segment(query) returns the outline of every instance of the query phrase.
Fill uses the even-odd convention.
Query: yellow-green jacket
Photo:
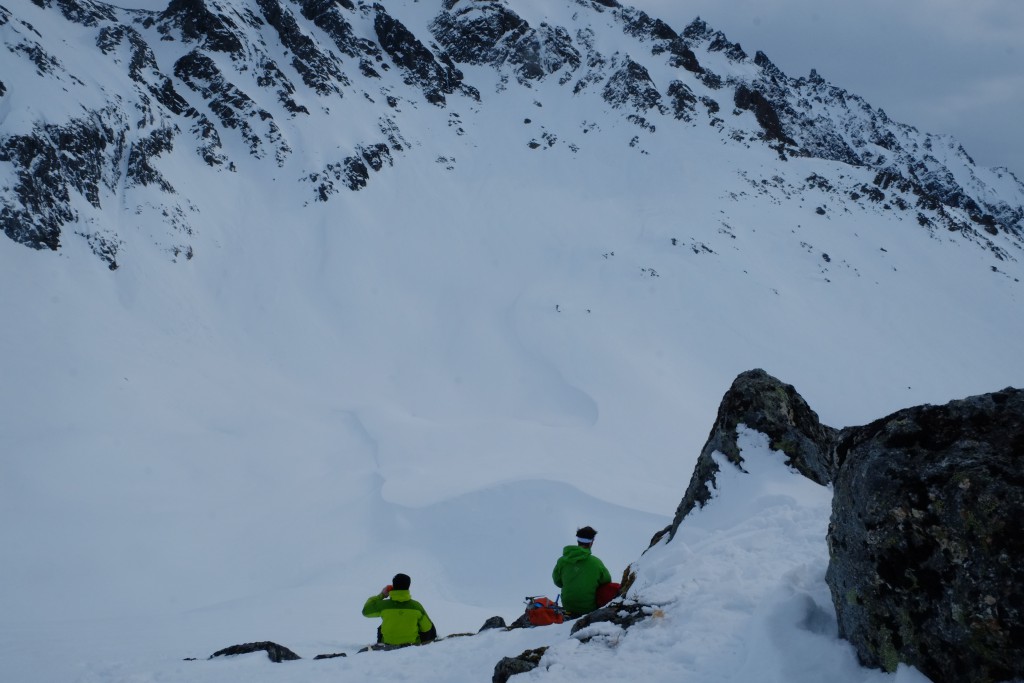
[[[411,599],[410,590],[392,590],[387,599],[378,594],[367,599],[362,611],[363,615],[370,618],[380,617],[382,619],[381,632],[382,642],[387,645],[402,645],[417,644],[421,642],[421,633],[433,632],[433,625],[422,605]]]

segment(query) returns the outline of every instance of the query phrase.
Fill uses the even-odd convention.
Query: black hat
[[[591,526],[587,526],[577,529],[576,535],[578,543],[582,545],[591,545],[594,541],[597,532]]]
[[[407,575],[403,573],[397,573],[392,580],[392,587],[396,590],[409,590],[411,583],[411,578]]]

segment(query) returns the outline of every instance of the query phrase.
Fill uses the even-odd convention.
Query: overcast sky
[[[894,119],[928,132],[953,134],[980,166],[1007,166],[1024,181],[1024,0],[764,0],[624,0],[680,30],[698,15],[752,55],[759,49],[790,77],[806,76],[812,67],[832,83],[861,96]]]
[[[759,49],[789,76],[805,76],[813,68],[834,84],[859,95],[894,119],[928,132],[954,134],[979,165],[1008,167],[1024,181],[1024,6],[1022,0],[625,0],[680,30],[698,16],[739,44],[752,56]],[[114,5],[163,10],[168,0],[113,0]]]

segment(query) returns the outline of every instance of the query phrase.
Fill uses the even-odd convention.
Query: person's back
[[[552,577],[556,586],[562,589],[562,605],[571,616],[578,616],[593,611],[598,607],[596,594],[598,587],[611,581],[610,573],[601,560],[592,554],[591,549],[596,533],[590,526],[577,530],[577,545],[564,547],[562,556],[558,560],[552,573]]]
[[[378,636],[378,642],[391,646],[411,645],[429,641],[436,637],[436,630],[422,605],[411,598],[410,588],[411,580],[406,574],[397,574],[393,580],[393,585],[385,588],[380,593],[367,599],[362,611],[363,615],[370,618],[380,617],[382,621]]]

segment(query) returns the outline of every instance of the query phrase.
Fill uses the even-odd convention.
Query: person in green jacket
[[[428,642],[436,638],[436,630],[426,611],[420,603],[411,599],[410,591],[411,579],[408,575],[400,573],[393,577],[392,584],[387,586],[379,593],[368,598],[362,610],[364,616],[370,618],[381,618],[382,622],[378,632],[378,642],[386,646],[397,647]]]
[[[587,526],[577,530],[577,545],[565,547],[553,570],[552,577],[556,586],[562,589],[562,605],[570,617],[577,617],[595,610],[597,606],[597,587],[611,582],[610,573],[601,560],[592,554],[591,549],[597,532],[591,527]]]

